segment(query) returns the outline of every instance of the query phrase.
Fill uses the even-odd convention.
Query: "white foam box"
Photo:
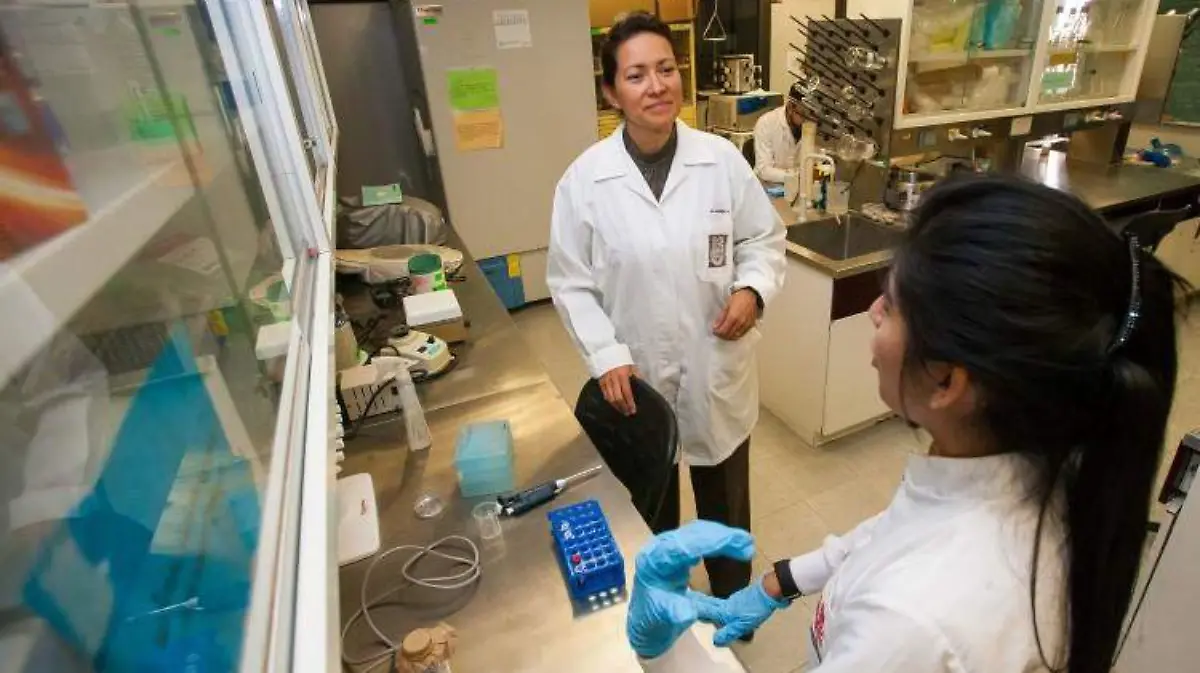
[[[462,311],[453,290],[448,289],[434,292],[412,295],[404,298],[403,302],[407,326],[434,335],[449,343],[458,343],[467,340],[467,329]]]

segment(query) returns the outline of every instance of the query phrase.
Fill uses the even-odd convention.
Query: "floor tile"
[[[829,528],[806,502],[798,502],[767,516],[756,519],[753,523],[753,530],[759,552],[772,560],[793,557],[817,548],[829,532]]]
[[[563,325],[552,304],[547,302],[532,305],[510,313],[530,349],[545,368],[562,397],[573,405],[580,390],[589,377],[584,360]]]
[[[887,492],[865,477],[860,477],[841,484],[832,489],[807,499],[806,502],[821,520],[827,529],[834,534],[841,535],[849,531],[865,520],[884,510],[890,502],[892,493]]]
[[[769,483],[771,488],[777,488],[795,500],[817,495],[857,476],[854,464],[850,459],[828,449],[811,449],[799,443],[799,448],[763,447],[765,451],[756,458],[755,452],[759,447],[751,447],[751,471],[757,473],[762,481]]]
[[[739,659],[750,673],[791,673],[805,665],[807,657],[806,645],[808,630],[816,604],[814,598],[804,597],[796,601],[789,608],[777,612],[758,630],[752,643],[736,643],[733,648]]]

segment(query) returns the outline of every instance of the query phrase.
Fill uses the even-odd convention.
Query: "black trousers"
[[[714,521],[745,530],[750,531],[751,510],[749,486],[749,437],[726,460],[715,466],[689,466],[698,518]],[[722,558],[705,559],[705,567],[709,577],[712,595],[725,598],[748,585],[751,578],[751,563]],[[669,482],[663,504],[658,516],[649,524],[655,534],[678,528],[681,522],[679,473],[676,469]]]

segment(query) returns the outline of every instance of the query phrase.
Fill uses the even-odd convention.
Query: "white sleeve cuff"
[[[744,668],[729,649],[716,647],[711,644],[713,628],[696,626],[688,632],[684,633],[669,650],[660,656],[653,659],[644,659],[639,657],[638,661],[645,673],[746,673]]]
[[[802,595],[812,595],[820,592],[832,574],[832,570],[827,562],[823,549],[818,549],[790,560],[789,565],[793,579]]]
[[[621,344],[615,344],[599,351],[587,358],[587,362],[591,376],[598,379],[605,373],[615,368],[633,364],[632,356],[628,346]]]
[[[780,284],[773,282],[771,278],[761,273],[758,267],[740,272],[733,285],[733,291],[747,287],[754,289],[762,300],[765,308],[769,306],[778,290]]]

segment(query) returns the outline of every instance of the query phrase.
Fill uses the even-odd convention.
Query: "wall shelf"
[[[1088,0],[1090,22],[1072,22],[1076,9],[1067,15],[1060,4],[1046,0],[1020,0],[1021,11],[1009,44],[1026,45],[1015,49],[975,50],[968,48],[968,35],[975,32],[988,3],[979,3],[973,10],[947,16],[938,0],[850,0],[847,15],[862,13],[877,19],[900,19],[902,23],[893,129],[901,129],[1023,115],[1032,113],[1124,103],[1134,99],[1158,2],[1154,0]],[[936,33],[930,26],[932,17],[955,21],[953,38],[945,25]],[[960,101],[972,101],[974,108],[915,112],[919,109],[952,108]],[[1047,100],[1044,90],[1068,95]],[[1090,91],[1105,91],[1104,95],[1082,93]],[[1069,49],[1061,42],[1072,39]],[[1005,79],[997,81],[992,76],[998,74]]]
[[[964,66],[971,62],[993,60],[1026,58],[1032,54],[1034,50],[1030,49],[976,50],[961,52],[953,52],[915,55],[909,58],[909,63],[915,65],[918,72],[927,72]]]

